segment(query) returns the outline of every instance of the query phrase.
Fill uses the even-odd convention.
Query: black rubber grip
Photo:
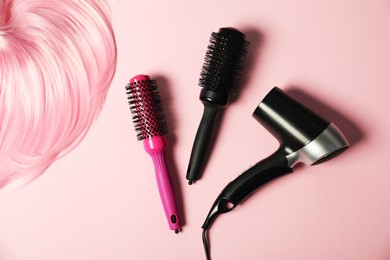
[[[229,183],[222,191],[214,203],[202,227],[204,229],[208,229],[217,216],[223,213],[229,212],[242,202],[260,187],[269,182],[279,177],[292,172],[292,168],[288,167],[288,162],[282,149],[280,149],[272,155],[253,166]]]

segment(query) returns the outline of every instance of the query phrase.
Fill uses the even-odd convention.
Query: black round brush
[[[210,43],[205,58],[205,62],[202,69],[199,84],[202,88],[200,95],[200,99],[204,106],[204,111],[194,142],[188,167],[186,176],[190,185],[194,182],[199,179],[207,160],[210,148],[210,141],[218,112],[228,105],[230,96],[234,94],[237,88],[249,44],[245,39],[245,35],[236,29],[230,28],[221,28],[218,33],[213,32],[210,39]]]

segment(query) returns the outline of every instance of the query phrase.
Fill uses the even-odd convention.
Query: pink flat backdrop
[[[0,196],[0,260],[94,260],[205,259],[201,239],[201,226],[213,201],[224,186],[251,165],[270,154],[277,148],[277,141],[250,116],[257,105],[273,86],[278,86],[337,124],[351,142],[351,147],[338,157],[321,165],[297,167],[294,173],[265,186],[232,212],[217,219],[210,232],[212,259],[234,260],[238,259],[291,260],[390,260],[390,175],[389,171],[390,123],[390,2],[386,0],[319,0],[267,1],[261,0],[137,1],[113,0],[111,6],[118,47],[118,69],[101,115],[84,140],[72,153],[56,162],[37,180],[23,188]],[[239,96],[225,111],[215,148],[202,179],[190,188],[186,183],[185,174],[193,140],[202,111],[199,95],[198,79],[211,32],[216,31],[221,27],[234,27],[244,32],[251,42]],[[176,235],[168,229],[158,194],[152,162],[135,136],[124,88],[128,79],[138,73],[150,74],[158,82],[169,127],[167,159],[180,199],[185,224],[181,233]]]

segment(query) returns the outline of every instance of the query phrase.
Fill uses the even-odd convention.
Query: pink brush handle
[[[151,157],[153,161],[154,165],[157,182],[160,195],[164,209],[166,217],[168,221],[170,229],[178,232],[180,229],[180,224],[177,212],[176,205],[173,193],[173,189],[165,162],[164,152],[166,145],[165,138],[162,136],[154,136],[154,137],[146,139],[143,142],[145,150]]]

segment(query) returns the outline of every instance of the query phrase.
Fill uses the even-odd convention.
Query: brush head
[[[205,62],[202,69],[199,85],[205,89],[228,95],[234,94],[237,88],[239,79],[243,68],[243,64],[246,56],[249,43],[245,39],[245,35],[236,29],[230,28],[221,28],[218,33],[213,32],[210,39],[210,43],[205,57]]]
[[[151,80],[149,76],[145,75],[138,75],[130,79],[128,86],[126,84],[126,93],[128,97],[128,102],[130,106],[130,110],[133,116],[132,117],[138,140],[142,140],[156,136],[161,136],[167,134],[167,125],[161,102],[161,98],[158,92],[158,88],[155,80]]]

